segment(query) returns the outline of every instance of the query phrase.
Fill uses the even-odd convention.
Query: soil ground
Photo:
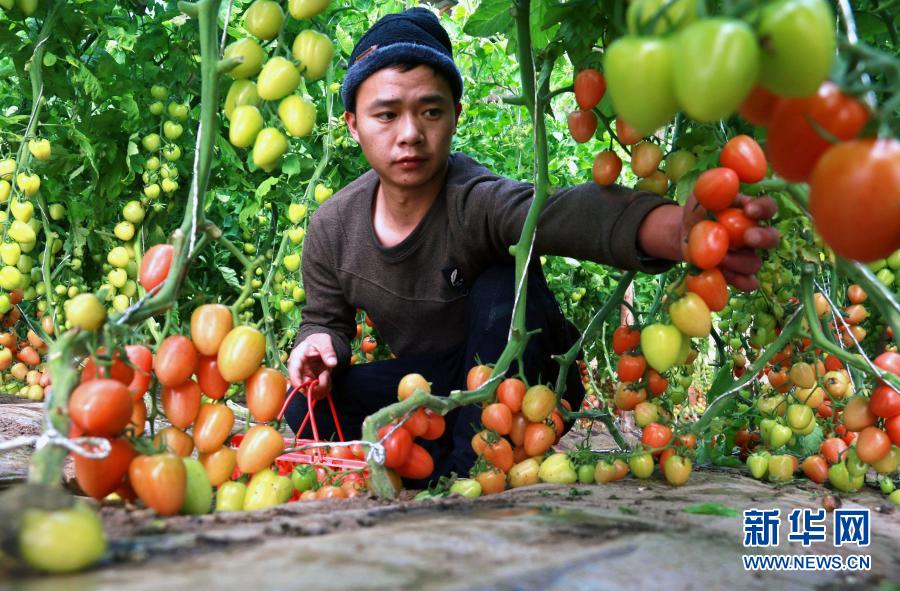
[[[537,485],[474,500],[452,498],[429,501],[385,501],[372,498],[291,503],[270,510],[159,519],[149,510],[107,504],[100,510],[111,542],[105,560],[90,572],[61,577],[30,577],[19,573],[0,582],[0,588],[27,591],[74,590],[154,591],[158,589],[328,589],[538,589],[543,590],[634,589],[643,583],[673,589],[893,589],[900,580],[900,514],[878,493],[870,489],[841,499],[844,508],[871,508],[872,538],[870,547],[833,546],[831,518],[827,519],[828,540],[808,547],[787,540],[788,512],[797,507],[819,508],[828,490],[803,480],[779,487],[754,480],[734,470],[698,469],[688,484],[676,490],[657,479],[643,481],[630,478],[614,484],[577,486]],[[871,556],[871,570],[858,572],[744,572],[740,556],[747,552],[787,554],[862,554]],[[767,552],[744,549],[742,511],[749,508],[782,509],[781,545]],[[737,511],[737,517],[687,513],[685,507],[712,502]],[[10,436],[0,422],[0,440]]]

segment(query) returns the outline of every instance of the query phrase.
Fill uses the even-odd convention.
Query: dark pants
[[[413,356],[354,365],[333,376],[332,394],[345,439],[360,439],[363,419],[397,400],[397,386],[402,377],[410,373],[421,373],[432,385],[432,393],[446,396],[450,391],[465,389],[466,375],[477,360],[490,365],[498,360],[507,342],[513,307],[515,268],[510,264],[488,268],[474,282],[467,299],[467,337],[465,341],[444,354]],[[526,325],[529,331],[541,330],[530,338],[523,356],[524,373],[530,385],[544,383],[554,387],[560,367],[550,356],[567,351],[579,336],[575,327],[565,319],[539,268],[529,274],[527,294]],[[469,405],[447,413],[445,434],[436,441],[417,441],[433,455],[435,466],[431,481],[453,472],[466,477],[476,458],[469,441],[480,426],[481,405]],[[320,439],[337,439],[328,403],[324,401],[316,405],[315,413]],[[573,364],[568,373],[565,397],[575,409],[580,407],[584,394],[577,365]],[[306,399],[298,394],[286,412],[286,420],[295,433],[307,411]],[[300,437],[312,438],[311,430],[307,425]],[[513,363],[508,375],[516,375],[517,364]]]

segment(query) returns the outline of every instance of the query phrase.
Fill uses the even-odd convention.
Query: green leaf
[[[732,370],[732,362],[729,360],[718,370],[707,394],[707,399],[711,402],[715,400],[721,393],[727,391],[734,381]]]
[[[240,292],[243,288],[238,280],[237,272],[232,269],[228,267],[219,265],[218,268],[224,279],[227,284],[235,289]]]
[[[500,33],[509,33],[515,29],[515,21],[511,13],[512,3],[508,0],[484,0],[468,20],[462,31],[474,37],[488,37]]]
[[[739,513],[734,509],[718,503],[707,502],[688,506],[683,509],[684,512],[692,514],[709,515],[713,515],[729,517],[736,517]]]
[[[267,195],[275,185],[279,183],[282,177],[269,177],[260,183],[255,191],[255,195],[258,199],[263,197]]]
[[[335,35],[341,52],[348,56],[351,54],[355,44],[353,39],[350,34],[343,29],[339,24],[335,30]]]
[[[801,458],[819,453],[820,446],[824,439],[824,434],[820,426],[818,424],[812,432],[797,439],[798,443],[797,448],[802,455]]]

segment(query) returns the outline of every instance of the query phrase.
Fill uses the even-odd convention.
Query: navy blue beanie
[[[462,97],[462,78],[453,60],[451,40],[435,15],[426,8],[416,7],[401,12],[387,15],[378,20],[362,37],[354,48],[349,59],[349,65],[342,87],[342,97],[346,111],[355,112],[356,93],[360,85],[370,76],[379,70],[400,63],[427,64],[434,67],[443,74],[450,84],[455,103]]]

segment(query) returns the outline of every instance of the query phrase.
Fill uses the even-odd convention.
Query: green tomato
[[[326,9],[331,0],[288,0],[288,10],[292,17],[298,20],[311,18],[318,15]]]
[[[289,95],[280,102],[278,109],[278,115],[289,135],[293,137],[304,137],[310,134],[315,124],[316,118],[316,108],[315,104],[308,100],[297,95]]]
[[[303,464],[294,468],[291,474],[291,481],[296,491],[301,493],[314,488],[318,483],[317,476],[314,468],[307,464]]]
[[[637,35],[645,32],[651,21],[655,23],[650,33],[654,35],[661,35],[678,30],[694,21],[697,15],[697,0],[675,0],[671,2],[664,0],[633,0],[628,7],[627,16],[627,21],[629,33]],[[665,11],[661,12],[664,7]]]
[[[268,40],[274,39],[279,33],[282,27],[284,20],[284,13],[279,3],[272,0],[256,0],[244,11],[244,26],[249,33],[254,36],[261,39]]]
[[[21,249],[18,243],[13,242],[11,243],[5,243],[0,246],[0,258],[5,265],[16,266],[21,255]]]
[[[256,85],[254,82],[244,79],[240,79],[234,81],[230,87],[226,96],[224,107],[224,112],[227,119],[230,119],[233,112],[236,107],[244,105],[251,105],[255,106],[259,101],[259,97]]]
[[[136,200],[132,200],[127,203],[123,209],[123,216],[125,220],[133,224],[141,224],[145,216],[145,211],[140,202]]]
[[[147,135],[142,138],[142,145],[146,151],[151,152],[158,150],[161,144],[161,139],[159,135],[155,133],[152,133]]]
[[[49,213],[51,220],[58,221],[62,220],[66,213],[65,205],[58,203],[49,205]]]
[[[889,495],[894,492],[895,486],[892,479],[888,477],[884,477],[879,480],[879,486],[882,493],[886,495]]]
[[[821,83],[828,78],[835,55],[836,43],[835,20],[828,3],[823,0],[781,0],[767,4],[762,12],[757,32],[761,49],[761,69],[759,78],[762,85],[778,95],[794,97],[801,97],[815,94]]]
[[[32,219],[34,212],[34,205],[28,201],[19,201],[18,199],[14,199],[10,204],[10,209],[14,219],[27,223],[28,221]]]
[[[231,119],[229,129],[229,142],[236,147],[243,148],[247,148],[253,143],[263,126],[263,118],[261,113],[257,107],[252,105],[242,105],[234,108]]]
[[[779,448],[787,444],[793,436],[793,432],[790,427],[780,424],[776,424],[771,429],[769,438],[770,444],[773,449]]]
[[[898,249],[887,258],[886,261],[887,265],[894,271],[900,270],[900,249]]]
[[[645,452],[632,456],[628,461],[629,467],[634,475],[638,478],[645,479],[650,477],[653,473],[654,465],[653,457],[649,452]]]
[[[679,150],[669,154],[665,160],[664,172],[671,182],[676,183],[689,171],[693,169],[697,163],[697,157],[691,152],[687,150]]]
[[[228,481],[219,486],[216,495],[216,512],[231,511],[242,511],[247,490],[247,486],[240,482],[232,481]]]
[[[300,74],[296,67],[290,61],[283,57],[273,57],[267,61],[259,75],[257,82],[257,86],[259,97],[264,100],[278,100],[292,93],[300,83]]]
[[[832,465],[828,471],[828,478],[830,483],[837,489],[843,492],[854,492],[864,485],[865,475],[855,476],[851,475],[845,463],[841,462]]]
[[[326,36],[311,29],[305,29],[298,34],[292,46],[293,57],[299,62],[304,78],[311,81],[318,80],[324,76],[333,58],[334,50],[332,41]]]
[[[163,125],[163,133],[165,137],[169,140],[173,141],[178,139],[183,133],[183,129],[182,125],[173,121],[166,121]]]
[[[607,88],[615,110],[627,123],[643,134],[650,134],[669,121],[674,115],[677,109],[672,76],[672,52],[669,42],[663,39],[631,36],[625,36],[614,41],[606,50],[604,60],[604,72],[607,82]]]
[[[786,412],[786,419],[790,428],[795,432],[800,432],[808,428],[810,424],[815,422],[815,416],[812,408],[804,404],[790,404]]]
[[[287,231],[288,237],[292,244],[297,245],[301,243],[305,235],[305,230],[301,227],[295,227],[291,228]]]
[[[277,475],[275,479],[276,497],[279,505],[289,501],[294,491],[294,487],[291,478],[286,475]]]
[[[22,286],[23,275],[18,268],[11,266],[5,266],[0,269],[0,288],[1,288],[7,291],[12,291]]]
[[[672,367],[678,359],[682,347],[683,337],[680,331],[674,326],[657,323],[645,326],[641,332],[641,348],[647,362],[652,368],[661,373],[666,371]]]
[[[181,104],[172,102],[167,105],[167,110],[170,116],[174,118],[179,120],[184,121],[188,118],[189,112],[189,106],[186,104]]]
[[[288,217],[292,224],[297,224],[305,217],[308,208],[305,204],[291,203],[288,209]]]
[[[865,463],[859,458],[856,447],[854,446],[848,449],[844,457],[844,463],[848,472],[851,477],[864,477],[868,471],[869,465]]]
[[[287,138],[278,129],[270,127],[262,130],[256,136],[253,149],[253,162],[259,167],[268,172],[278,164],[288,147]]]
[[[151,96],[157,100],[162,101],[168,98],[169,94],[168,89],[164,86],[155,84],[151,88]]]
[[[896,505],[900,505],[900,489],[892,491],[889,496],[889,500],[894,504]]]
[[[748,458],[746,463],[753,477],[758,480],[764,478],[768,471],[769,454],[764,452],[751,454]]]
[[[876,275],[877,279],[886,287],[890,287],[894,284],[895,278],[895,274],[888,269],[884,268],[879,271]]]
[[[475,498],[481,496],[482,492],[481,484],[477,480],[471,479],[457,479],[450,487],[449,492],[452,494],[458,494],[467,498]]]
[[[580,466],[577,471],[578,477],[578,482],[582,484],[591,484],[595,482],[595,476],[596,464],[592,463],[590,464],[584,464]]]
[[[177,144],[169,144],[163,148],[163,155],[167,161],[174,161],[180,159],[182,154],[181,149]]]
[[[794,459],[788,455],[774,455],[769,457],[768,464],[768,476],[770,481],[783,482],[793,479],[794,467]]]
[[[242,79],[249,78],[257,74],[260,70],[265,55],[263,50],[257,41],[249,37],[245,37],[228,45],[225,49],[223,55],[224,59],[237,58],[242,59],[241,63],[227,73],[234,79]]]
[[[698,121],[713,122],[728,116],[738,108],[752,88],[757,78],[759,57],[756,38],[748,25],[738,20],[718,18],[700,20],[682,30],[673,41],[674,52],[672,57],[674,90],[678,103],[689,116]]]
[[[243,507],[244,511],[266,509],[280,504],[278,498],[278,494],[280,485],[277,479],[277,475],[271,469],[265,469],[253,475],[248,485]]]
[[[211,485],[205,469],[198,460],[191,458],[183,458],[187,478],[185,496],[180,512],[189,515],[199,515],[209,513],[212,505],[213,494]]]
[[[567,484],[571,484],[576,482],[578,478],[575,468],[567,454],[563,453],[554,453],[543,461],[540,466],[538,475],[540,480],[547,483]]]
[[[92,508],[80,503],[70,508],[53,511],[47,511],[36,509],[26,509],[22,515],[21,529],[19,533],[19,551],[22,558],[34,569],[51,573],[62,573],[78,571],[91,565],[101,558],[106,550],[106,539],[101,520]]]

